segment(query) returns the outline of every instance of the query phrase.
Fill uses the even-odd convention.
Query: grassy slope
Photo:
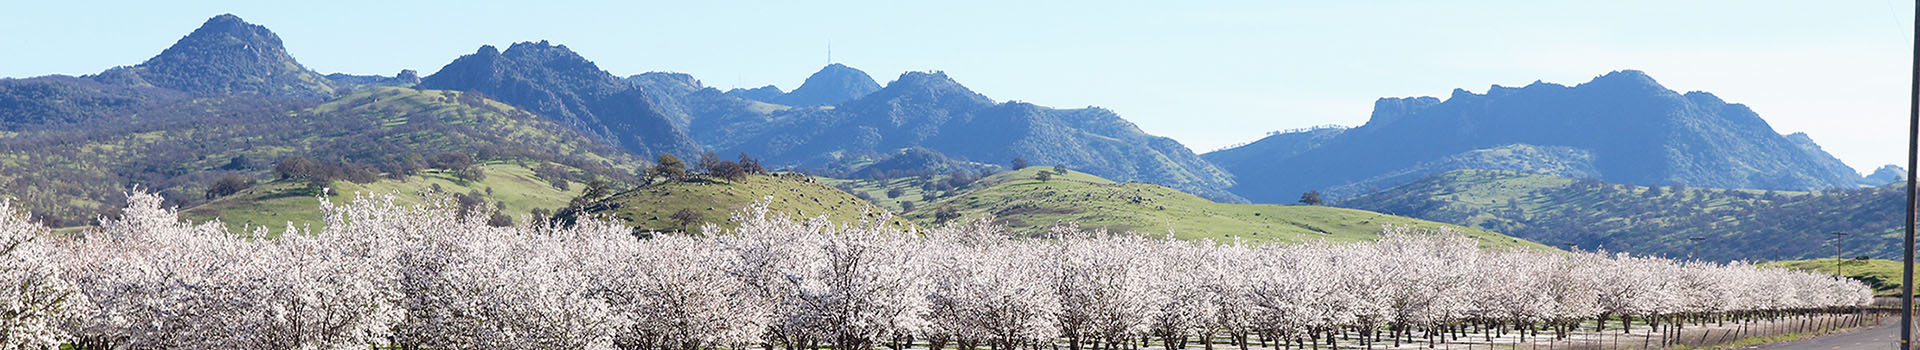
[[[918,177],[906,177],[889,179],[884,182],[870,179],[837,179],[821,177],[815,177],[816,181],[838,188],[844,188],[854,193],[865,193],[871,198],[870,202],[876,206],[891,211],[900,212],[903,208],[902,202],[913,201],[919,206],[925,206],[938,199],[923,189],[921,185],[927,181],[938,181],[947,177],[946,175],[936,175],[927,180],[923,180]],[[902,194],[897,197],[886,197],[887,190],[895,188],[902,189]]]
[[[485,142],[508,143],[538,151],[578,156],[588,162],[612,164],[620,171],[631,172],[638,163],[636,158],[617,149],[595,143],[554,122],[499,101],[471,96],[466,92],[438,90],[420,90],[396,87],[376,87],[322,104],[303,113],[332,113],[362,116],[379,120],[384,128],[393,129],[415,122],[429,122],[448,125],[466,125],[480,129],[476,131],[500,138]],[[448,135],[434,128],[390,135],[381,141],[408,143],[416,148],[457,150],[473,142],[480,142],[466,135]]]
[[[1320,206],[1218,203],[1162,186],[1144,183],[1116,183],[1084,173],[1074,172],[1042,182],[1033,179],[1039,171],[1050,171],[1052,167],[1031,167],[988,177],[971,186],[962,193],[907,213],[908,218],[928,224],[935,223],[934,213],[950,208],[967,217],[991,215],[1017,232],[1037,233],[1060,223],[1077,222],[1083,227],[1157,234],[1171,233],[1177,238],[1229,240],[1236,237],[1250,242],[1362,241],[1374,238],[1385,224],[1431,228],[1443,226],[1455,227],[1480,240],[1483,246],[1552,249],[1541,245],[1483,230],[1351,209]]]
[[[1846,232],[1854,235],[1848,238],[1847,256],[1861,255],[1888,256],[1890,230],[1897,228],[1897,205],[1886,188],[1827,193],[1777,191],[1768,197],[1767,191],[1689,187],[1682,191],[1663,186],[1658,196],[1649,195],[1650,187],[1604,183],[1509,171],[1463,170],[1443,173],[1340,203],[1345,206],[1484,228],[1532,240],[1554,243],[1576,243],[1586,248],[1672,256],[1693,256],[1712,260],[1773,259],[1831,256],[1833,250],[1826,232]],[[1689,239],[1696,237],[1705,239],[1697,243]]]
[[[714,179],[697,179],[659,183],[616,194],[603,201],[593,210],[624,221],[641,231],[676,231],[683,227],[670,216],[682,209],[691,209],[700,214],[700,221],[730,226],[727,220],[735,213],[755,202],[772,195],[771,210],[786,213],[795,218],[809,218],[826,215],[831,221],[845,223],[877,216],[881,210],[858,198],[808,177],[793,175],[751,175],[739,181],[730,181]],[[700,223],[689,224],[689,229],[697,230]],[[908,224],[903,220],[896,219],[895,223]]]
[[[1875,289],[1875,294],[1880,296],[1895,295],[1899,294],[1902,265],[1896,261],[1880,259],[1860,260],[1847,259],[1840,265],[1841,273],[1848,277],[1866,282]],[[1778,261],[1761,264],[1760,266],[1789,268],[1828,274],[1833,274],[1835,269],[1835,259],[1817,259]]]
[[[394,194],[398,203],[409,205],[423,203],[433,192],[434,184],[449,193],[487,192],[490,187],[493,194],[487,197],[491,200],[503,202],[507,209],[506,213],[518,222],[535,208],[553,209],[563,207],[586,187],[582,184],[574,183],[569,191],[562,191],[535,177],[530,169],[518,165],[498,163],[483,165],[487,176],[484,180],[468,183],[438,171],[430,170],[404,181],[386,179],[366,184],[337,181],[332,183],[333,192],[329,199],[338,205],[353,200],[355,194],[374,195]],[[219,218],[237,233],[245,226],[266,226],[276,234],[282,234],[288,221],[299,227],[319,227],[322,216],[317,198],[304,194],[304,183],[289,181],[262,184],[239,193],[184,210],[182,216],[191,220],[201,221]]]

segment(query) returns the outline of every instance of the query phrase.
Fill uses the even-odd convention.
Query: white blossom
[[[1589,320],[1615,318],[1663,323],[1678,316],[1842,312],[1870,303],[1872,291],[1864,284],[1819,274],[1735,263],[1688,262],[1610,253],[1483,249],[1456,231],[1386,227],[1376,242],[1252,246],[1237,242],[1189,242],[1060,226],[1044,238],[1018,238],[988,221],[970,221],[924,231],[894,226],[883,212],[856,223],[832,223],[822,217],[797,220],[759,203],[732,216],[733,228],[702,227],[703,235],[636,235],[624,226],[587,217],[574,225],[487,226],[481,211],[458,217],[445,202],[401,207],[390,197],[360,197],[341,206],[322,200],[326,221],[316,229],[289,228],[285,237],[267,237],[264,228],[234,236],[218,222],[187,224],[151,194],[133,193],[124,214],[88,231],[56,237],[0,203],[0,327],[0,347],[175,348],[341,349],[386,346],[418,348],[644,349],[783,348],[903,349],[911,344],[1006,349],[1045,349],[1064,337],[1068,349],[1132,347],[1150,336],[1177,348],[1190,339],[1224,338],[1243,349],[1256,335],[1263,341],[1319,342],[1338,336],[1400,339],[1465,323],[1494,327],[1568,330]]]

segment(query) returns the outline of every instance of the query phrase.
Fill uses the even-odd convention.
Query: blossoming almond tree
[[[1061,303],[1058,325],[1074,350],[1079,350],[1084,342],[1093,341],[1095,348],[1117,348],[1150,331],[1151,323],[1167,302],[1162,275],[1165,271],[1160,260],[1164,256],[1154,253],[1150,240],[1134,235],[1116,235],[1103,232],[1084,232],[1070,225],[1055,229],[1050,256],[1052,286]]]
[[[605,348],[611,336],[612,317],[606,301],[590,296],[590,279],[578,250],[590,235],[627,230],[602,224],[589,224],[566,229],[546,226],[516,227],[492,227],[485,224],[485,212],[459,217],[450,206],[399,207],[388,197],[378,201],[362,197],[344,208],[330,209],[328,222],[343,236],[364,237],[361,241],[384,241],[386,251],[369,255],[390,258],[385,264],[398,275],[388,285],[406,316],[394,325],[391,336],[396,344],[406,347],[478,348],[510,343],[519,348],[548,349]]]
[[[1032,348],[1043,342],[1052,342],[1057,331],[1054,319],[1060,304],[1046,277],[1046,260],[1038,245],[1013,241],[1004,229],[983,220],[931,230],[927,235],[929,259],[928,327],[923,334],[932,348],[942,348],[950,341],[962,349],[971,349],[987,343],[997,349]]]
[[[1565,338],[1590,319],[1600,328],[1618,317],[1624,331],[1652,330],[1669,342],[1689,320],[1748,321],[1844,314],[1870,302],[1871,291],[1862,283],[1805,272],[1760,268],[1744,263],[1687,262],[1594,252],[1488,251],[1456,232],[1387,227],[1376,242],[1249,246],[1240,243],[1193,242],[1057,227],[1047,238],[1020,238],[987,221],[967,221],[926,231],[893,226],[883,212],[860,223],[833,223],[821,218],[796,220],[758,203],[731,217],[735,227],[703,226],[703,235],[636,235],[624,226],[588,217],[565,227],[542,222],[506,227],[490,227],[482,210],[460,214],[445,202],[403,207],[388,197],[361,197],[339,206],[322,200],[325,224],[269,239],[262,230],[234,236],[219,223],[185,224],[154,195],[133,193],[123,216],[86,232],[55,236],[0,205],[0,327],[0,345],[9,348],[195,348],[324,349],[368,347],[699,350],[760,348],[865,350],[877,347],[1044,349],[1063,337],[1067,349],[1131,349],[1157,339],[1168,348],[1213,347],[1216,335],[1244,350],[1257,338],[1270,346],[1371,346],[1382,341],[1450,341],[1472,330],[1491,341],[1496,334],[1548,331]]]
[[[765,299],[755,297],[744,282],[727,274],[732,261],[720,247],[707,241],[685,236],[665,236],[646,241],[635,240],[627,233],[615,232],[587,241],[581,248],[593,252],[585,256],[593,297],[607,302],[615,319],[613,341],[616,346],[629,349],[659,349],[740,348],[758,339],[772,316],[772,305]]]
[[[385,285],[379,283],[385,270],[376,262],[339,248],[329,236],[293,237],[282,240],[248,240],[230,235],[218,221],[193,226],[179,221],[175,212],[160,207],[160,197],[134,192],[121,219],[105,221],[99,230],[75,236],[65,243],[64,274],[76,283],[86,303],[76,308],[67,329],[78,345],[90,347],[175,348],[263,348],[286,349],[327,348],[372,344],[384,336],[399,314]]]
[[[59,256],[46,244],[46,230],[15,211],[10,201],[0,201],[0,349],[29,349],[54,347],[69,340],[58,328],[61,316],[67,314],[71,306],[82,303],[75,300],[74,286],[60,277],[57,269]]]

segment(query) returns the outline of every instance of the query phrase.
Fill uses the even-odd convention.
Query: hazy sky
[[[825,63],[829,41],[833,59],[866,71],[884,84],[906,70],[939,70],[995,100],[1019,100],[1057,107],[1103,106],[1113,109],[1151,133],[1173,137],[1200,153],[1259,138],[1269,131],[1325,124],[1364,124],[1375,98],[1390,96],[1446,96],[1454,87],[1482,93],[1492,84],[1516,86],[1539,80],[1572,85],[1617,69],[1642,69],[1671,89],[1711,91],[1727,101],[1750,105],[1782,133],[1805,131],[1830,152],[1862,171],[1903,160],[1913,7],[1906,1],[1541,1],[1087,2],[975,1],[773,2],[683,1],[660,2],[463,1],[432,4],[403,1],[283,1],[177,2],[8,1],[0,6],[0,76],[77,75],[143,62],[215,14],[232,13],[276,31],[300,62],[318,71],[390,75],[404,68],[428,74],[481,45],[546,40],[566,45],[619,76],[655,71],[685,72],[721,89],[774,84],[790,90]]]

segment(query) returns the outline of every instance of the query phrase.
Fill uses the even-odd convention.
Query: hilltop
[[[301,65],[286,52],[279,37],[264,27],[248,23],[229,14],[213,17],[160,53],[140,64],[113,68],[97,74],[77,78],[57,75],[19,79],[0,79],[0,130],[17,130],[47,127],[85,127],[97,119],[164,107],[190,98],[241,95],[262,99],[298,99],[310,102],[328,97],[336,92],[327,79]]]
[[[249,23],[230,13],[212,18],[156,56],[138,65],[112,69],[92,77],[99,81],[130,86],[154,86],[202,95],[247,93],[264,95],[323,98],[334,93],[328,79],[303,66],[287,53],[280,38],[265,27]]]
[[[801,86],[790,92],[782,92],[778,87],[770,85],[752,89],[731,89],[726,94],[742,98],[788,106],[803,107],[830,106],[865,96],[881,89],[880,85],[865,72],[839,63],[832,63],[808,77]]]
[[[1293,243],[1323,240],[1341,242],[1371,240],[1387,225],[1410,226],[1423,228],[1452,227],[1480,241],[1483,246],[1552,249],[1542,245],[1484,230],[1359,210],[1324,206],[1219,203],[1163,186],[1134,182],[1119,183],[1085,173],[1070,170],[1045,181],[1034,179],[1042,172],[1054,172],[1055,168],[1036,166],[987,176],[955,194],[907,213],[904,217],[930,225],[970,218],[987,217],[1020,233],[1037,234],[1063,223],[1076,222],[1082,227],[1158,235],[1169,234],[1182,239],[1244,240],[1250,242],[1280,242]]]
[[[1366,125],[1337,131],[1313,130],[1275,135],[1238,148],[1213,152],[1208,158],[1240,179],[1261,179],[1237,182],[1231,191],[1260,203],[1288,202],[1311,189],[1334,195],[1357,194],[1365,191],[1335,191],[1341,187],[1389,187],[1421,175],[1487,164],[1461,160],[1488,159],[1485,150],[1506,147],[1524,147],[1541,152],[1508,152],[1499,159],[1500,169],[1575,176],[1590,176],[1616,183],[1784,190],[1814,190],[1856,186],[1863,180],[1858,173],[1818,147],[1804,134],[1782,135],[1756,113],[1742,104],[1726,102],[1708,92],[1677,92],[1666,88],[1642,72],[1627,70],[1609,73],[1575,86],[1538,82],[1519,88],[1496,85],[1479,94],[1457,89],[1446,100],[1430,97],[1379,99]]]
[[[1815,192],[1770,191],[1672,186],[1638,186],[1507,171],[1461,170],[1438,174],[1337,203],[1341,206],[1483,228],[1542,243],[1577,245],[1581,248],[1676,257],[1692,256],[1707,260],[1795,259],[1833,256],[1830,232],[1846,232],[1845,256],[1868,255],[1881,258],[1899,256],[1897,241],[1904,193],[1899,185]]]
[[[768,209],[802,220],[823,216],[836,223],[853,223],[881,218],[883,210],[851,195],[802,175],[784,174],[752,174],[733,180],[704,176],[659,182],[615,194],[585,208],[587,213],[619,220],[633,227],[636,232],[697,230],[702,223],[712,223],[727,227],[733,226],[729,217],[756,202],[771,199]],[[675,218],[675,214],[688,209],[697,216],[684,225]],[[895,220],[894,224],[909,224],[902,220]]]

